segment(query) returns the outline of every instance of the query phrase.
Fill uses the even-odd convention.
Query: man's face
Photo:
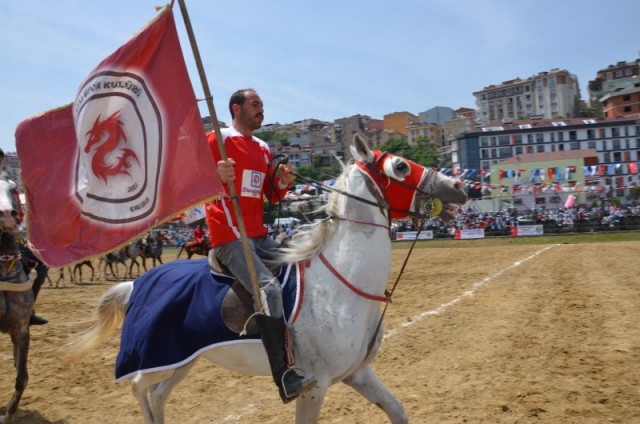
[[[245,96],[245,101],[240,107],[238,118],[244,126],[252,130],[256,130],[260,128],[264,119],[264,110],[262,101],[258,94],[249,90]]]

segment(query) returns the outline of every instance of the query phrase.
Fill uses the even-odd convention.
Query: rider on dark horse
[[[206,234],[205,230],[203,228],[202,224],[199,224],[193,231],[194,239],[189,246],[193,249],[198,249],[204,252],[206,251],[206,247],[204,245]]]
[[[34,306],[40,289],[46,278],[48,273],[48,267],[38,258],[34,254],[28,247],[20,228],[15,235],[19,243],[19,249],[22,256],[22,261],[27,275],[32,269],[36,269],[36,276],[32,287],[34,302]],[[21,224],[24,217],[24,213],[18,192],[17,185],[13,182],[15,186],[14,191],[16,205],[18,214],[17,219],[18,224]],[[48,320],[36,315],[35,310],[30,319],[30,325],[43,325],[48,323]],[[1,170],[5,156],[4,152],[0,147],[0,168]],[[7,173],[3,168],[0,173]]]

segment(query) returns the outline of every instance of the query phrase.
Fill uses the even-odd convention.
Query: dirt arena
[[[539,245],[515,245],[469,248],[465,241],[451,242],[450,247],[415,249],[385,320],[386,339],[373,365],[378,374],[404,406],[412,423],[567,423],[584,424],[640,423],[640,284],[638,280],[639,242]],[[113,283],[97,282],[56,289],[45,284],[35,309],[51,323],[31,330],[30,379],[15,422],[23,424],[141,423],[141,414],[127,384],[115,382],[113,371],[118,342],[118,334],[72,371],[59,367],[60,348],[71,335],[87,325],[77,322],[91,317],[98,297]],[[241,376],[202,361],[172,395],[167,406],[167,423],[294,423],[294,404],[283,406],[270,379]],[[383,413],[344,385],[334,385],[329,391],[319,422],[324,424],[367,423],[388,423]],[[15,376],[11,361],[11,343],[5,334],[0,339],[0,403],[3,409],[10,396]],[[407,251],[401,249],[393,251],[394,279]]]

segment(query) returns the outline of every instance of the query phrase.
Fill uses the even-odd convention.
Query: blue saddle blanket
[[[118,381],[132,377],[138,370],[148,372],[174,368],[192,360],[203,351],[212,348],[217,344],[250,339],[259,339],[259,335],[242,337],[227,328],[222,319],[221,310],[222,302],[233,281],[231,277],[212,274],[207,259],[193,260],[177,260],[155,267],[135,280],[122,329],[120,348],[116,361],[115,374]],[[281,278],[293,282],[283,284],[283,298],[285,316],[288,320],[296,303],[298,281],[296,267],[291,265],[282,269]]]

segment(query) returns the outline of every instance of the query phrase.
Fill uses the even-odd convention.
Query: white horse
[[[317,385],[296,399],[296,424],[316,423],[328,388],[339,381],[347,384],[384,411],[392,424],[407,424],[408,418],[403,408],[378,378],[370,366],[382,343],[381,308],[391,265],[390,219],[410,215],[421,217],[426,206],[436,197],[446,204],[466,202],[462,182],[393,155],[369,149],[365,142],[356,136],[352,150],[355,164],[348,166],[337,180],[326,207],[327,219],[301,229],[283,252],[282,261],[292,263],[306,261],[304,293],[297,317],[288,320],[298,367],[317,380]],[[164,424],[164,409],[169,393],[189,372],[196,360],[191,360],[172,369],[139,371],[130,375],[133,391],[140,404],[146,424]],[[98,312],[98,322],[78,339],[67,359],[68,364],[77,362],[108,337],[123,320],[134,283],[126,282],[113,287],[103,295]],[[254,343],[227,344],[198,352],[200,356],[229,369],[253,375],[271,375],[263,345],[258,340]],[[445,207],[444,215],[452,218],[451,208]]]

